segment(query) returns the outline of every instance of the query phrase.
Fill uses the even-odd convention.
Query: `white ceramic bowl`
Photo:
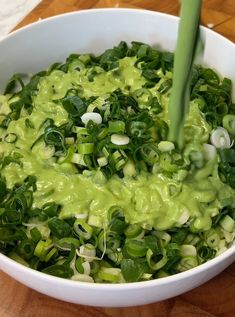
[[[129,42],[134,40],[148,43],[162,49],[173,51],[176,45],[178,18],[164,14],[149,11],[125,9],[102,9],[77,12],[58,16],[35,23],[11,34],[0,43],[0,91],[13,73],[32,73],[45,68],[55,61],[63,61],[71,52],[85,52],[100,53],[106,49],[112,47],[122,40]],[[235,245],[216,258],[200,266],[179,274],[151,281],[112,285],[108,284],[92,284],[67,280],[47,275],[25,267],[0,254],[0,268],[15,279],[40,292],[59,299],[74,303],[98,306],[128,306],[145,304],[166,299],[180,294],[198,286],[218,274],[235,260]],[[202,33],[206,41],[205,54],[202,63],[217,69],[223,75],[235,80],[235,45],[226,39],[210,30],[202,28]],[[235,98],[235,90],[232,94]]]

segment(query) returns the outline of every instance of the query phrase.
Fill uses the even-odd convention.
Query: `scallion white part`
[[[91,215],[93,214],[89,215],[88,222],[89,225],[97,227],[101,227],[102,226],[102,222],[100,217],[95,215]]]
[[[79,255],[83,257],[88,261],[93,261],[93,260],[96,256],[96,251],[95,247],[91,244],[88,244],[87,242],[87,244],[80,246],[79,253]]]
[[[220,236],[219,235],[216,231],[216,230],[211,229],[208,233],[207,235],[206,233],[206,242],[209,247],[214,248],[218,246],[220,240]]]
[[[158,237],[160,239],[162,244],[163,244],[163,246],[167,245],[170,242],[171,238],[171,237],[167,232],[163,231],[154,231],[154,235]]]
[[[234,241],[235,235],[235,233],[233,232],[229,232],[222,229],[222,230],[226,243],[230,243]]]
[[[178,220],[177,222],[179,225],[183,225],[184,224],[188,221],[190,214],[189,216],[189,211],[185,208]]]
[[[203,147],[206,161],[207,160],[211,160],[215,158],[217,151],[216,152],[216,147],[214,145],[205,143],[204,142]]]
[[[161,152],[169,152],[175,149],[175,146],[173,142],[167,141],[161,141],[160,143],[159,141],[158,147]]]
[[[76,219],[87,219],[87,214],[77,214],[75,215],[74,215]]]
[[[219,245],[217,249],[218,249],[216,256],[217,254],[217,256],[221,254],[227,250],[226,241],[225,239],[221,239],[219,243]]]
[[[35,227],[40,231],[43,241],[44,240],[45,240],[49,238],[51,232],[47,225],[48,224],[41,224]]]
[[[75,281],[88,282],[93,283],[94,281],[92,277],[88,275],[78,273],[74,275],[71,278],[71,280]]]
[[[87,261],[86,261],[82,263],[82,266],[84,270],[84,274],[86,275],[90,275],[91,270],[90,263]]]
[[[108,163],[108,161],[106,157],[104,156],[105,157],[101,157],[97,159],[98,165],[101,167],[106,166]]]
[[[114,134],[112,135],[111,136],[111,142],[116,145],[127,145],[130,141],[129,137],[126,135],[118,134]]]
[[[71,162],[79,165],[86,166],[86,163],[84,161],[83,155],[82,155],[78,153],[74,153],[72,157],[72,158]]]
[[[128,177],[134,176],[136,175],[136,171],[134,163],[130,160],[129,159],[123,168],[123,172],[126,177],[130,176]]]
[[[225,231],[232,232],[234,231],[235,223],[235,221],[228,215],[227,215],[220,221],[220,225]]]
[[[65,139],[65,143],[69,145],[72,144],[76,143],[75,142],[75,141],[74,137],[66,137]]]
[[[152,230],[152,228],[153,228],[151,224],[147,223],[144,223],[143,221],[142,227],[143,229],[148,230]]]
[[[198,261],[196,256],[184,256],[181,260],[179,264],[178,265],[178,270],[182,272],[190,269],[194,267],[198,266]]]
[[[144,273],[141,278],[144,280],[148,280],[154,275],[149,273],[148,273]]]
[[[103,267],[102,266],[97,275],[101,280],[102,280],[115,283],[116,281],[116,283],[122,278],[121,273],[121,269],[117,268]]]
[[[102,117],[99,113],[93,112],[86,112],[88,113],[84,113],[81,117],[82,122],[86,125],[89,121],[92,121],[97,124],[101,124],[102,122]]]
[[[228,148],[230,148],[232,145],[228,131],[222,127],[217,127],[219,128],[214,129],[211,134],[210,140],[212,145],[213,145],[217,148],[223,149]]]
[[[184,257],[191,256],[195,256],[197,255],[197,251],[195,247],[196,246],[190,245],[183,245],[180,247],[181,255]]]

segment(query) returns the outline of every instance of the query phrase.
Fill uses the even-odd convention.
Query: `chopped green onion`
[[[95,108],[102,109],[102,107],[105,102],[105,99],[108,97],[102,97],[104,96],[100,97],[99,97],[96,99],[91,103],[89,105],[87,109],[88,114],[89,113],[93,112]]]
[[[26,261],[20,256],[16,253],[14,252],[10,252],[8,255],[8,257],[17,262],[27,267],[31,267],[30,266],[27,261]]]
[[[44,272],[44,273],[59,277],[66,278],[70,278],[72,277],[74,273],[72,269],[67,265],[61,264],[62,265],[56,264],[45,268],[41,271]]]
[[[119,234],[122,234],[123,232],[127,226],[127,225],[125,222],[124,214],[123,209],[118,206],[112,206],[108,211],[109,229],[111,231],[115,232]]]
[[[223,121],[223,126],[231,135],[235,136],[235,115],[229,114],[228,114],[224,116]]]
[[[208,233],[205,233],[206,242],[209,247],[212,248],[216,248],[218,245],[220,240],[220,236],[219,235],[215,230],[211,229]]]
[[[80,245],[79,254],[80,256],[86,259],[86,261],[93,261],[95,259],[96,255],[96,250],[94,246],[92,244],[88,243],[86,244],[85,244],[81,246]]]
[[[230,148],[232,145],[229,135],[226,129],[221,127],[218,127],[218,128],[212,131],[210,141],[211,139],[211,143],[217,148],[223,149]]]
[[[184,241],[185,244],[196,245],[197,245],[197,244],[200,240],[199,236],[191,233],[189,233]]]
[[[38,242],[34,251],[34,255],[38,257],[41,261],[44,261],[47,254],[52,247],[53,245],[51,240],[49,239],[45,240],[47,241],[43,241],[41,240]]]
[[[157,278],[163,278],[168,276],[170,275],[163,270],[159,270],[157,273]]]
[[[109,208],[108,213],[108,218],[109,222],[113,220],[115,218],[120,217],[118,218],[123,218],[124,216],[123,209],[119,206],[113,206]]]
[[[84,270],[84,274],[86,275],[90,275],[91,270],[90,263],[88,261],[84,261],[82,264],[82,266]]]
[[[225,215],[225,217],[221,220],[219,224],[220,224],[220,225],[224,230],[229,232],[233,232],[235,227],[235,222],[229,215]]]
[[[56,248],[52,248],[45,256],[44,261],[47,262],[57,253],[57,249]]]
[[[171,238],[170,234],[166,233],[168,232],[162,231],[154,231],[153,234],[159,239],[160,239],[162,245],[165,246],[170,242]]]
[[[215,158],[217,152],[216,151],[216,147],[213,145],[204,143],[203,146],[205,156],[206,160],[211,160]]]
[[[69,250],[71,249],[71,245],[74,245],[75,247],[76,248],[80,246],[80,243],[78,239],[70,237],[66,237],[61,239],[60,239],[57,244],[58,244],[59,248],[63,249],[64,250]]]
[[[71,280],[76,281],[84,282],[93,283],[94,281],[92,277],[84,274],[82,274],[77,273],[71,277]]]
[[[105,232],[107,231],[102,230],[99,235],[98,238],[98,246],[100,250],[101,251],[106,254],[114,253],[117,252],[118,248],[119,248],[121,243],[120,236],[117,232],[111,231]]]
[[[91,112],[86,112],[88,113],[84,113],[81,117],[82,122],[83,122],[86,126],[88,122],[91,121],[97,124],[101,124],[102,120],[102,118],[100,114],[99,113]]]
[[[147,164],[152,165],[159,162],[160,157],[159,154],[160,154],[158,148],[153,144],[144,144],[136,151],[138,151],[136,154],[136,158],[139,156],[137,156],[139,153],[141,157]]]
[[[178,170],[179,166],[176,164],[175,163],[173,158],[172,155],[167,152],[163,152],[160,156],[160,165],[163,170],[169,172],[176,172]]]
[[[66,137],[65,139],[65,143],[69,145],[76,143],[75,142],[75,141],[74,137]]]
[[[124,176],[128,177],[132,177],[136,175],[137,172],[136,171],[135,164],[130,160],[128,160],[124,166],[123,169]]]
[[[86,164],[84,160],[84,156],[82,154],[74,153],[71,160],[72,163],[84,166],[86,166]]]
[[[97,158],[98,165],[101,167],[103,167],[107,165],[108,163],[108,161],[106,157],[104,156],[105,157],[101,157]]]
[[[121,271],[126,282],[133,282],[138,281],[142,278],[146,268],[142,263],[134,259],[123,259],[121,262]]]
[[[144,88],[140,88],[133,92],[133,96],[139,104],[139,106],[143,108],[144,107],[149,103],[151,102],[152,98],[152,94],[148,89]]]
[[[82,155],[89,154],[93,153],[94,149],[94,143],[78,143],[77,147],[78,151],[78,153]]]
[[[144,231],[142,227],[138,224],[130,224],[125,230],[124,232],[127,238],[132,238],[130,239],[137,238],[142,238],[143,234],[144,236]]]
[[[196,256],[197,255],[197,251],[195,246],[191,245],[189,245],[183,244],[182,246],[181,244],[180,250],[182,257],[192,256]]]
[[[103,140],[106,136],[107,138],[107,136],[109,132],[108,128],[104,128],[102,129],[101,129],[97,135],[97,139],[99,140]]]
[[[181,215],[177,221],[178,224],[181,225],[185,224],[189,219],[190,215],[188,210],[186,209],[184,209]]]
[[[115,283],[119,282],[121,278],[120,273],[121,275],[121,269],[117,268],[111,268],[101,267],[97,274],[97,278],[101,280],[106,282]]]
[[[85,220],[81,219],[77,219],[74,223],[73,227],[74,231],[78,236],[79,237],[83,239],[87,240],[91,238],[93,232],[93,228],[89,225],[87,224]]]
[[[83,54],[79,56],[79,60],[81,60],[86,66],[91,60],[91,56],[88,54]]]
[[[181,272],[188,270],[197,266],[198,266],[198,262],[197,257],[193,256],[186,256],[181,259],[179,264],[178,265],[178,270]]]
[[[213,249],[208,246],[201,246],[198,250],[198,256],[204,261],[206,261],[210,259],[214,258],[215,254],[216,254],[216,250]]]
[[[116,145],[125,145],[129,144],[130,140],[128,136],[123,134],[112,134],[111,137],[111,142]]]
[[[116,151],[112,154],[111,158],[113,162],[114,166],[115,164],[115,169],[118,171],[124,167],[126,163],[127,159],[127,158],[124,152],[120,151]]]
[[[85,65],[81,60],[77,59],[75,60],[74,60],[70,63],[68,69],[69,67],[69,71],[73,72],[74,71],[80,71],[84,69],[85,69]]]
[[[41,241],[42,236],[39,230],[35,227],[31,229],[30,232],[31,237],[33,241],[38,242],[40,239]]]
[[[72,161],[74,157],[75,154],[75,158],[77,153],[76,154],[74,153],[77,149],[78,148],[74,145],[73,145],[69,147],[66,152],[65,156],[60,156],[58,159],[57,163],[60,164],[73,162],[74,163],[76,163]]]
[[[144,242],[144,240],[130,239],[132,240],[126,240],[125,246],[126,248],[127,253],[132,257],[136,258],[145,256],[147,252],[147,250],[146,246]]]
[[[65,221],[59,218],[55,217],[52,217],[48,222],[48,226],[51,231],[52,234],[56,237],[60,239],[66,237],[70,236],[71,232],[71,228],[69,224]]]
[[[80,257],[78,257],[75,262],[75,267],[77,271],[81,274],[84,274],[84,268],[82,264],[84,263],[84,258]]]
[[[25,239],[21,241],[18,246],[18,250],[19,254],[25,259],[28,260],[32,257],[34,253],[35,247],[36,246],[34,241],[30,239]]]
[[[125,125],[124,121],[116,120],[118,121],[110,121],[108,122],[109,128],[108,126],[109,133],[124,133],[125,131]]]
[[[168,261],[168,256],[167,258],[166,252],[167,251],[163,250],[163,254],[158,258],[157,258],[156,262],[153,260],[154,256],[154,254],[152,250],[150,249],[148,249],[146,254],[146,258],[149,266],[153,271],[158,270],[164,267]]]
[[[161,152],[169,152],[175,149],[175,146],[173,142],[167,141],[161,141],[160,143],[159,141],[158,147]]]

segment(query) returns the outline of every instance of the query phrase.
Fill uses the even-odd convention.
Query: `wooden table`
[[[86,317],[148,317],[210,317],[214,316],[235,317],[235,263],[219,275],[202,286],[180,296],[165,301],[143,306],[128,308],[97,308],[66,303],[48,297],[38,293],[22,285],[0,271],[0,317],[73,317],[77,316]],[[29,23],[54,15],[66,12],[82,9],[109,7],[120,7],[143,8],[178,15],[178,0],[124,0],[122,1],[114,0],[44,0],[16,27],[21,27]],[[202,24],[211,28],[235,42],[235,0],[204,0],[202,16]]]

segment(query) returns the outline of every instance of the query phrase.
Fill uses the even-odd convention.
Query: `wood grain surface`
[[[24,286],[1,272],[0,273],[0,317],[73,317],[77,316],[86,317],[173,317],[211,317],[215,316],[226,317],[235,317],[235,262],[220,275],[198,288],[172,299],[148,305],[128,308],[97,308],[71,304],[56,300],[36,292]],[[122,7],[141,8],[163,12],[175,15],[178,15],[178,1],[175,0],[73,0],[44,0],[16,27],[18,28],[35,21],[61,13],[84,9],[110,7]],[[235,41],[235,0],[204,0],[202,15],[202,24],[211,28],[233,41]]]

